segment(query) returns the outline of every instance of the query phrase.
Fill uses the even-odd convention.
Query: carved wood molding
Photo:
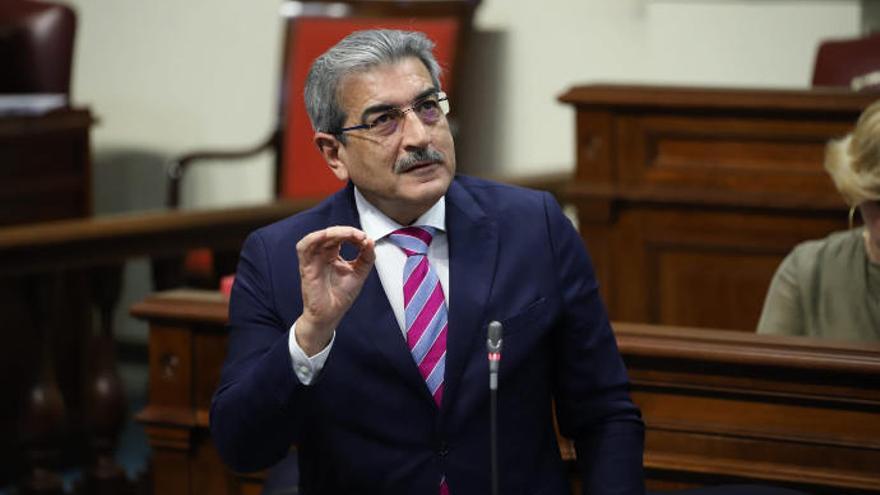
[[[559,101],[585,108],[640,108],[694,110],[705,112],[707,108],[744,113],[752,112],[819,113],[838,116],[848,121],[877,98],[869,93],[857,93],[845,88],[781,89],[711,88],[670,86],[592,84],[574,87],[558,97]]]
[[[709,361],[732,364],[793,368],[815,371],[850,373],[867,377],[876,377],[880,372],[880,343],[852,343],[810,339],[801,337],[767,336],[735,331],[717,330],[708,332],[704,329],[652,325],[635,323],[615,322],[614,326],[621,352],[626,355],[655,357],[696,361]]]

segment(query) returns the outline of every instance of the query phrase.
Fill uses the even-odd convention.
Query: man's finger
[[[368,237],[363,231],[347,226],[334,226],[319,231],[313,232],[305,236],[298,242],[296,247],[299,254],[306,257],[326,253],[330,250],[337,250],[340,245],[345,242],[349,242],[356,245],[360,245]]]
[[[316,245],[325,237],[325,230],[320,230],[308,234],[299,240],[296,245],[297,252],[302,255],[314,250]]]
[[[367,272],[371,269],[376,257],[375,254],[375,242],[369,238],[365,238],[359,246],[360,250],[356,259],[351,262],[352,268],[361,273]]]

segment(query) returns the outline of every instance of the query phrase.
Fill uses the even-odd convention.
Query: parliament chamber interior
[[[774,273],[796,245],[851,228],[852,213],[824,167],[828,143],[852,132],[862,112],[880,98],[880,10],[872,0],[821,0],[805,5],[767,0],[718,2],[559,0],[558,10],[540,2],[493,0],[374,0],[241,2],[117,2],[6,0],[0,5],[0,297],[4,343],[0,348],[0,494],[298,494],[295,475],[284,489],[268,488],[273,472],[235,473],[222,463],[209,433],[209,409],[226,353],[229,294],[242,242],[252,230],[308,209],[342,187],[316,150],[301,94],[310,62],[349,32],[378,26],[425,31],[435,42],[451,111],[459,172],[550,192],[572,218],[590,255],[646,431],[644,464],[647,487],[653,494],[746,485],[809,494],[877,494],[880,486],[880,341],[756,333]],[[580,493],[574,445],[559,435],[560,454],[571,470],[572,493]]]

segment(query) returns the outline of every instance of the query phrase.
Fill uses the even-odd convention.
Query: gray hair
[[[383,64],[393,63],[408,57],[415,57],[422,61],[429,72],[435,87],[439,90],[441,69],[432,53],[435,44],[422,33],[383,29],[377,30],[358,31],[349,35],[315,60],[307,77],[304,93],[306,108],[312,125],[315,131],[336,133],[343,125],[347,116],[340,105],[339,92],[341,81],[348,75],[366,71]]]
[[[852,133],[841,139],[830,142],[826,150],[825,168],[831,176],[837,188],[848,204],[854,207],[865,201],[873,201],[880,200],[880,99],[865,109],[861,115]]]

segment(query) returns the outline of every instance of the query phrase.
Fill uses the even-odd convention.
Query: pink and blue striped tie
[[[435,233],[435,229],[431,227],[406,227],[390,233],[390,240],[406,254],[407,258],[404,268],[403,279],[404,306],[407,343],[416,364],[432,396],[439,408],[442,401],[445,366],[447,327],[448,316],[444,293],[437,274],[427,259],[427,251]],[[448,486],[444,475],[439,484],[439,495],[449,495]]]
[[[390,233],[390,240],[406,253],[407,259],[404,267],[403,282],[406,340],[415,362],[437,405],[442,402],[445,365],[447,326],[447,308],[443,291],[437,273],[429,263],[426,254],[435,232],[433,227],[406,227]]]

